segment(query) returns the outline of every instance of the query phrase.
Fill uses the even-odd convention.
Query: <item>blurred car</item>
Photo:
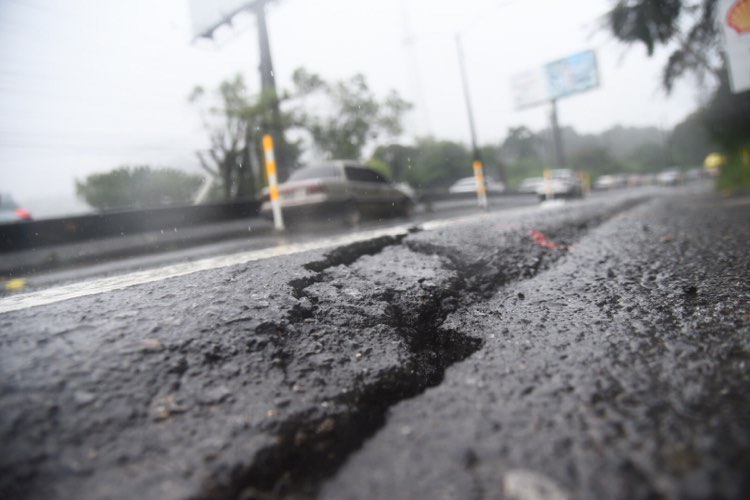
[[[571,169],[554,169],[550,171],[549,180],[544,179],[542,183],[537,189],[537,194],[541,202],[548,199],[559,199],[582,198],[584,193],[583,183],[579,176]]]
[[[413,198],[405,188],[400,188],[381,173],[371,168],[349,161],[333,161],[325,164],[304,167],[292,173],[287,181],[279,185],[280,201],[285,220],[293,221],[308,218],[343,218],[346,223],[354,225],[364,218],[403,216],[407,217],[412,214],[415,203]],[[272,213],[268,188],[262,191],[261,215],[270,217]]]
[[[477,182],[474,176],[460,179],[450,186],[448,191],[452,194],[473,193],[477,191]],[[486,192],[489,194],[492,193],[497,194],[505,191],[505,185],[501,182],[495,180],[490,177],[485,177]]]
[[[30,213],[26,210],[18,206],[9,194],[5,193],[0,193],[0,223],[23,221],[27,221],[32,220]]]
[[[659,173],[656,178],[657,184],[663,186],[673,186],[682,183],[682,173],[677,169],[669,169]]]
[[[594,184],[594,189],[599,190],[605,190],[621,188],[626,187],[630,184],[628,177],[624,175],[603,175],[598,178]]]
[[[536,194],[539,187],[544,181],[544,177],[531,177],[522,180],[517,189],[518,193]]]

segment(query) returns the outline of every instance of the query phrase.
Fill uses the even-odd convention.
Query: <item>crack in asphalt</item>
[[[292,289],[294,297],[298,299],[304,297],[304,291],[314,284],[322,281],[325,277],[324,270],[341,265],[348,266],[360,258],[369,255],[374,255],[380,253],[387,247],[401,244],[402,240],[408,235],[402,234],[394,236],[384,236],[364,241],[358,242],[335,249],[325,255],[323,259],[308,263],[303,266],[306,270],[316,273],[306,277],[293,280],[289,283]]]
[[[324,324],[328,318],[356,304],[360,299],[356,297],[333,306],[323,303],[316,286],[332,287],[337,271],[348,270],[366,256],[378,258],[389,248],[435,258],[449,277],[439,286],[430,286],[423,277],[411,285],[420,291],[417,300],[404,300],[401,292],[387,287],[377,292],[377,299],[389,304],[382,317],[363,319],[364,324],[381,322],[405,342],[411,355],[402,366],[379,373],[374,382],[355,384],[354,389],[332,400],[325,411],[309,410],[277,423],[271,431],[276,437],[275,443],[258,453],[249,464],[237,466],[232,472],[228,484],[212,485],[204,490],[203,498],[314,498],[323,482],[337,471],[348,457],[356,451],[385,424],[389,408],[402,401],[412,398],[441,383],[448,367],[465,359],[483,347],[482,339],[442,326],[448,315],[460,307],[466,307],[485,300],[505,285],[533,277],[559,260],[591,229],[642,202],[638,199],[624,203],[600,216],[590,217],[584,221],[544,231],[561,244],[554,247],[539,244],[539,238],[527,228],[513,228],[508,231],[509,248],[500,249],[469,262],[450,248],[403,235],[382,237],[337,248],[321,259],[302,266],[313,274],[289,282],[293,296],[304,303],[294,307],[287,315],[288,325],[277,325],[282,331],[290,325]]]

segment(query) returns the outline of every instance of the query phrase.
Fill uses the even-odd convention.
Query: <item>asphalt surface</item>
[[[391,234],[342,246],[212,269],[35,307],[22,304],[0,318],[0,498],[554,498],[748,498],[750,494],[750,251],[750,198],[721,199],[697,188],[626,193],[542,209],[492,214],[445,224],[443,228]]]

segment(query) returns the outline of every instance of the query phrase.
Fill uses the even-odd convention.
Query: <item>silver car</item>
[[[449,189],[449,193],[453,194],[474,193],[477,191],[477,182],[474,176],[460,179],[453,184]],[[505,192],[505,186],[502,182],[496,181],[492,177],[485,176],[486,192],[488,194],[493,194]]]
[[[543,180],[542,184],[537,189],[537,195],[541,201],[561,198],[565,199],[576,198],[582,198],[584,195],[584,190],[583,183],[579,175],[571,169],[553,169],[549,171],[549,176]]]
[[[378,171],[351,161],[334,161],[326,164],[304,167],[292,173],[287,181],[279,185],[280,201],[285,220],[295,221],[300,219],[319,218],[325,219],[338,218],[351,225],[357,224],[364,218],[407,216],[412,214],[415,203],[412,197]],[[271,207],[267,187],[262,194],[261,214],[267,217],[271,215]]]

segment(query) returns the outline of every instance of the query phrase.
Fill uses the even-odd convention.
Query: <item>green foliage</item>
[[[316,149],[330,158],[351,159],[360,159],[366,145],[384,135],[394,137],[402,133],[402,120],[404,113],[410,109],[411,105],[402,99],[395,91],[391,91],[383,100],[378,99],[368,87],[365,77],[359,74],[345,81],[327,82],[318,76],[300,68],[293,73],[293,95],[306,101],[315,98],[322,100],[329,113],[324,115],[299,107],[296,112],[295,119],[296,124],[309,132]]]
[[[416,147],[396,144],[389,144],[391,145],[378,146],[372,155],[372,159],[386,164],[389,166],[392,173],[392,179],[398,182],[405,182],[407,173],[412,168],[417,156],[417,151]]]
[[[508,175],[508,187],[515,190],[524,179],[532,177],[542,177],[545,167],[541,160],[537,158],[523,158],[507,165]]]
[[[674,164],[670,150],[663,144],[651,142],[641,145],[637,150],[632,153],[628,159],[629,170],[631,171],[644,173],[649,172],[655,173],[670,167]],[[606,172],[609,173],[617,173],[615,172]]]
[[[460,178],[473,175],[471,152],[462,144],[450,141],[441,141],[430,138],[421,138],[412,146],[394,145],[382,146],[376,149],[371,161],[388,164],[393,174],[392,178],[398,182],[407,182],[416,189],[434,189],[445,188]]]
[[[688,116],[681,122],[675,126],[669,138],[670,152],[676,165],[697,166],[702,165],[706,156],[713,152],[717,151],[718,147],[716,141],[712,139],[706,127],[702,111],[697,111]]]
[[[537,134],[524,126],[509,128],[507,136],[501,146],[501,152],[504,158],[511,162],[517,162],[523,159],[538,159],[540,155],[538,151],[541,141]]]
[[[750,193],[750,141],[744,147],[737,149],[735,153],[727,158],[727,162],[721,169],[717,182],[717,187],[719,191],[725,194]]]
[[[525,126],[509,127],[507,135],[496,154],[506,163],[501,167],[507,172],[506,177],[507,184],[511,189],[515,189],[523,179],[542,176],[545,166],[539,152],[542,147],[542,141],[538,135]]]
[[[718,45],[718,35],[715,18],[717,0],[616,0],[613,7],[607,15],[607,27],[617,39],[627,44],[642,43],[645,47],[649,56],[653,55],[657,45],[668,45],[676,41],[676,46],[671,53],[663,70],[662,83],[666,91],[671,91],[676,80],[690,72],[702,78],[707,74],[718,75],[721,69],[721,58]]]
[[[600,146],[582,148],[572,152],[568,157],[568,163],[573,169],[586,171],[596,175],[611,174],[617,173],[623,171],[623,166],[617,159],[613,158],[608,149]]]
[[[486,145],[480,147],[480,156],[483,162],[485,174],[486,175],[507,184],[508,182],[508,175],[506,163],[503,158],[504,158],[502,147],[501,145]]]
[[[275,97],[271,94],[250,95],[241,75],[237,75],[233,78],[223,81],[210,96],[202,87],[196,87],[189,98],[190,102],[199,107],[210,138],[210,147],[208,151],[196,153],[204,169],[218,180],[223,198],[227,200],[253,197],[261,184],[264,161],[261,142],[263,133],[268,130],[272,119],[272,103]],[[300,153],[298,145],[283,142],[275,144],[277,158],[283,157],[289,163],[294,163]],[[282,128],[289,128],[292,123],[292,116],[281,114]],[[280,176],[284,169],[279,165]]]
[[[425,189],[447,187],[458,179],[473,175],[471,154],[466,146],[456,142],[436,140],[432,138],[425,138],[417,141],[415,148],[417,152],[413,167],[406,172],[406,179],[414,188]]]
[[[713,139],[728,152],[733,152],[750,141],[750,91],[737,94],[733,94],[730,89],[728,79],[728,73],[723,73],[720,84],[717,90],[702,112],[704,122]]]
[[[163,168],[153,169],[148,166],[123,166],[109,172],[90,174],[83,182],[76,180],[76,191],[78,196],[91,206],[100,210],[117,209],[145,208],[176,204],[188,204],[204,180],[200,175],[192,175],[173,168]]]
[[[718,89],[703,111],[703,119],[712,137],[728,157],[728,162],[721,170],[717,185],[720,190],[728,192],[742,191],[746,192],[750,190],[750,92],[734,94],[729,90],[728,75],[724,74]]]

